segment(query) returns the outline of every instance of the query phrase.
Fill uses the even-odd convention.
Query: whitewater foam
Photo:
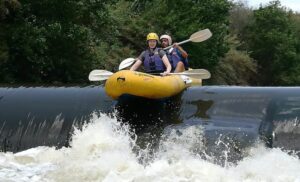
[[[0,181],[43,181],[47,182],[84,181],[102,181],[107,182],[130,181],[138,182],[167,181],[203,181],[210,182],[220,181],[224,182],[229,181],[243,181],[247,182],[254,181],[300,181],[300,161],[298,157],[287,153],[278,148],[268,149],[261,145],[257,145],[250,148],[248,155],[234,165],[220,166],[202,158],[197,151],[201,150],[204,146],[201,136],[203,132],[200,127],[189,127],[181,130],[179,135],[175,130],[162,137],[158,148],[148,161],[145,164],[140,158],[145,151],[136,151],[136,137],[134,133],[130,132],[129,126],[120,124],[117,119],[102,115],[99,117],[95,116],[90,123],[85,125],[82,130],[75,129],[70,143],[70,147],[58,149],[42,146],[17,153],[0,153]]]
[[[282,121],[275,121],[275,127],[274,132],[277,133],[289,133],[300,134],[300,122],[298,118],[296,117],[295,119]]]

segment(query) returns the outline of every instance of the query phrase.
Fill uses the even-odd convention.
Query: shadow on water
[[[88,87],[34,87],[0,88],[0,134],[1,150],[14,152],[42,145],[61,147],[67,146],[73,126],[80,126],[91,117],[91,113],[101,113],[112,114],[117,110],[117,119],[130,125],[138,137],[138,143],[141,148],[145,148],[151,146],[158,149],[162,142],[175,132],[176,136],[186,136],[190,131],[201,130],[195,133],[203,136],[196,136],[200,141],[196,144],[201,146],[196,146],[191,150],[202,151],[203,157],[216,156],[228,158],[223,160],[237,160],[244,155],[244,149],[260,140],[270,147],[282,147],[289,150],[300,150],[300,125],[298,119],[300,115],[300,87],[221,87],[217,86],[193,87],[172,98],[157,100],[150,100],[126,95],[121,97],[118,101],[114,101],[107,97],[102,86],[90,86]],[[235,154],[231,156],[224,155],[224,151]]]
[[[237,159],[243,156],[244,149],[250,146],[258,141],[262,141],[268,147],[282,147],[289,150],[299,151],[300,147],[299,140],[300,142],[299,132],[300,126],[298,121],[295,125],[295,121],[300,115],[300,88],[298,87],[221,87],[213,87],[191,88],[181,97],[184,101],[182,105],[184,107],[181,113],[181,117],[183,117],[183,126],[203,125],[205,133],[204,141],[206,148],[209,148],[208,153],[212,153],[215,156],[219,156],[224,157],[224,155],[217,155],[221,151],[228,151],[234,155],[226,157]],[[284,125],[286,132],[284,133],[289,140],[288,142],[283,138],[282,125]],[[184,128],[179,125],[175,127]],[[286,131],[292,129],[293,132]]]

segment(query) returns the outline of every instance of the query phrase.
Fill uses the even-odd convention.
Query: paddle
[[[201,79],[209,79],[211,76],[210,72],[204,69],[191,69],[193,70],[188,70],[183,72],[175,73],[169,73],[169,75],[184,75],[188,76],[192,78]]]
[[[199,31],[191,35],[190,38],[184,41],[177,43],[179,45],[192,41],[193,42],[200,42],[204,41],[208,39],[212,36],[212,34],[209,29],[205,29],[200,31]],[[127,58],[121,62],[119,66],[119,70],[121,70],[130,66],[135,62],[135,59],[133,58]],[[163,49],[166,50],[172,48],[172,45],[165,48]]]
[[[105,70],[94,70],[90,72],[89,77],[88,77],[90,81],[100,81],[107,80],[113,73],[109,71]]]
[[[135,62],[135,59],[133,58],[128,58],[124,60],[120,63],[119,68],[119,70],[121,70],[130,66]]]
[[[179,45],[192,41],[193,42],[200,42],[204,41],[208,39],[212,36],[212,34],[209,29],[205,29],[200,31],[199,31],[191,35],[190,38],[181,42],[177,43]],[[166,50],[171,48],[174,46],[171,46],[173,45],[169,46],[163,49]]]
[[[169,73],[169,75],[184,75],[188,76],[192,78],[201,79],[209,79],[211,75],[210,75],[209,71],[208,71],[204,69],[195,69],[191,70],[188,70],[183,72],[177,73]],[[105,70],[94,70],[90,72],[89,76],[89,80],[92,81],[102,81],[108,79],[113,73],[109,71]]]

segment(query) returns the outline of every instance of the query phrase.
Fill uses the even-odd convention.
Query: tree
[[[229,26],[229,30],[232,35],[236,35],[240,38],[242,38],[244,37],[244,33],[245,27],[249,25],[249,24],[253,19],[253,11],[252,9],[248,7],[247,1],[241,1],[241,0],[235,3],[230,11],[230,15],[229,18],[230,22]]]
[[[249,57],[249,54],[245,51],[236,50],[240,43],[236,36],[235,38],[234,36],[230,36],[226,39],[230,46],[230,49],[221,60],[218,64],[215,70],[212,74],[212,79],[208,81],[215,83],[213,84],[230,85],[251,85],[257,82],[258,77],[257,72],[257,66],[256,61]]]
[[[175,2],[168,0],[159,0],[147,1],[141,0],[139,1],[134,1],[133,7],[129,1],[121,1],[118,3],[126,4],[127,8],[124,9],[124,6],[118,6],[115,11],[123,14],[124,18],[119,23],[120,40],[127,46],[131,47],[139,52],[145,48],[146,44],[145,37],[150,32],[155,32],[161,35],[165,33],[171,34],[173,40],[178,42],[186,39],[193,33],[202,29],[209,28],[213,34],[212,38],[202,43],[189,43],[182,46],[189,52],[190,63],[192,67],[212,69],[216,66],[219,60],[228,50],[228,46],[225,40],[228,30],[228,18],[231,5],[227,0],[203,0],[199,1],[191,0],[184,0]],[[132,8],[132,12],[127,11]]]
[[[10,79],[4,78],[0,80],[6,80],[10,82],[51,82],[55,81],[68,83],[69,82],[86,82],[88,73],[94,68],[99,67],[104,67],[106,55],[109,49],[108,42],[114,39],[114,33],[113,23],[108,12],[108,3],[114,3],[113,1],[103,0],[96,0],[92,1],[86,0],[61,0],[41,1],[23,0],[19,11],[6,22],[7,31],[5,36],[7,44],[9,57],[4,66],[6,69],[6,75],[10,75]],[[101,56],[100,53],[106,53]]]
[[[5,4],[0,3],[0,15],[5,18],[5,22],[1,24],[0,30],[6,30],[1,32],[0,37],[0,57],[1,63],[0,78],[1,82],[12,83],[24,82],[35,83],[51,83],[56,81],[64,83],[72,83],[87,82],[87,75],[93,69],[97,68],[108,69],[114,71],[118,66],[119,62],[127,57],[136,56],[145,48],[146,44],[145,38],[148,33],[153,31],[159,34],[170,33],[174,41],[186,40],[192,33],[202,29],[208,28],[213,32],[213,37],[203,43],[189,43],[182,46],[188,51],[191,66],[198,68],[214,69],[220,60],[228,50],[228,45],[224,38],[228,33],[228,17],[231,4],[228,0],[185,0],[176,2],[168,0],[116,0],[112,1],[106,0],[48,0],[42,1],[24,0],[20,3],[16,0],[7,0],[4,2],[18,2],[19,8],[15,10]],[[8,15],[6,10],[10,10]]]
[[[0,3],[0,69],[0,78],[2,81],[6,81],[11,80],[10,74],[9,73],[9,69],[7,66],[9,59],[9,50],[8,46],[7,41],[6,42],[8,31],[9,33],[7,22],[9,22],[15,15],[19,10],[20,12],[21,4],[16,0],[1,0]]]
[[[295,71],[295,68],[299,68],[299,53],[297,50],[297,39],[299,40],[296,35],[293,26],[291,17],[293,12],[287,10],[283,7],[281,7],[279,0],[271,2],[266,6],[254,11],[254,20],[247,28],[247,32],[245,42],[252,58],[257,59],[258,69],[258,73],[260,76],[260,85],[288,85],[299,84],[300,80],[295,79],[295,75],[299,75],[300,73],[299,69]]]

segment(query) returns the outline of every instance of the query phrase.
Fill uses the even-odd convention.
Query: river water
[[[179,95],[170,99],[154,101],[126,96],[117,101],[112,100],[105,95],[102,86],[90,86],[88,87],[18,87],[14,88],[4,87],[0,88],[0,139],[1,143],[0,164],[0,181],[144,181],[300,181],[300,161],[299,157],[300,145],[300,124],[298,119],[300,115],[300,87],[273,88],[247,87],[218,87],[214,86],[190,88]]]

